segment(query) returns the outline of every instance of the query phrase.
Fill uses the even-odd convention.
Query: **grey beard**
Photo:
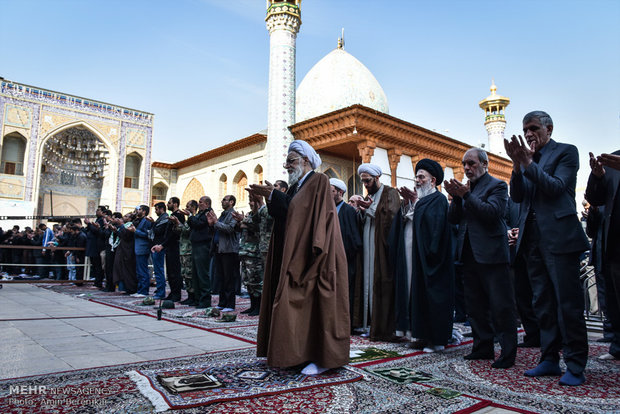
[[[433,187],[431,183],[426,184],[416,188],[417,194],[418,194],[418,198],[421,199],[435,192],[437,188]]]
[[[290,187],[291,186],[297,183],[302,176],[303,172],[303,169],[299,165],[298,168],[297,166],[293,172],[294,173],[289,173],[288,183]]]

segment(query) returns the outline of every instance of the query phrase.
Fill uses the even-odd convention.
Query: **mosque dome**
[[[309,71],[300,84],[296,93],[296,123],[356,104],[360,104],[384,113],[389,113],[387,98],[381,86],[371,72],[358,60],[342,48],[337,48],[323,58]]]

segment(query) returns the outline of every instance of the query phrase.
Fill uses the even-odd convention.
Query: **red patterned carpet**
[[[322,413],[326,412],[371,413],[470,413],[485,407],[506,407],[514,411],[526,413],[605,413],[620,412],[620,361],[602,361],[595,358],[608,350],[604,344],[590,344],[590,358],[586,371],[587,383],[580,387],[562,387],[557,384],[558,377],[528,378],[523,376],[523,371],[536,365],[539,350],[519,348],[516,367],[504,370],[490,368],[491,361],[466,361],[461,358],[472,350],[469,343],[449,348],[440,353],[426,354],[392,343],[376,343],[354,336],[351,347],[355,350],[368,350],[371,346],[380,359],[352,363],[346,374],[353,376],[332,381],[328,378],[309,389],[272,372],[270,379],[254,390],[254,395],[244,394],[231,401],[222,402],[206,401],[204,395],[168,397],[168,406],[153,405],[144,384],[134,382],[132,371],[137,371],[155,378],[157,374],[181,372],[189,367],[211,370],[219,367],[236,374],[244,370],[243,364],[252,361],[260,367],[261,359],[256,359],[253,349],[205,354],[200,356],[75,371],[0,381],[0,413],[76,413],[86,412],[127,413],[145,413],[174,406],[189,407],[194,404],[202,404],[198,407],[181,409],[177,412],[199,413]],[[232,323],[223,323],[197,314],[190,308],[179,308],[165,314],[169,320],[252,341],[256,334],[256,318],[241,319]],[[406,370],[428,373],[432,380],[425,382],[397,383],[374,373],[378,369],[391,371]],[[91,291],[89,299],[136,311],[135,299]],[[48,393],[17,398],[9,392],[9,387],[42,385],[48,388]],[[431,394],[427,391],[435,386],[461,393],[456,398],[444,399]],[[280,387],[275,395],[266,395],[268,387]],[[67,293],[76,296],[85,292],[71,288]],[[345,382],[360,375],[364,376],[361,381]],[[155,316],[155,309],[138,311]],[[244,303],[240,302],[237,310],[243,310]],[[299,373],[286,374],[299,378]],[[50,389],[58,391],[52,396]],[[53,287],[58,292],[64,289]]]

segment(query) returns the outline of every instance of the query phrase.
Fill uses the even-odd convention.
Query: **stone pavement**
[[[246,342],[176,323],[165,321],[58,293],[27,284],[5,284],[0,291],[0,379],[12,378],[63,371],[199,354],[210,351],[217,351],[253,347]]]

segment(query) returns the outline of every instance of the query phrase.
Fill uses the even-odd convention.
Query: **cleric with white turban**
[[[382,175],[382,172],[381,168],[377,165],[369,163],[363,163],[365,164],[361,164],[358,168],[358,175],[361,175],[362,173],[366,173],[374,177],[378,177]]]
[[[340,190],[344,192],[348,191],[347,190],[347,187],[345,183],[341,180],[336,178],[331,178],[329,179],[330,185],[331,185]]]
[[[308,143],[302,140],[295,140],[289,145],[288,152],[293,151],[308,159],[313,169],[318,168],[322,163],[320,156],[316,152]]]

